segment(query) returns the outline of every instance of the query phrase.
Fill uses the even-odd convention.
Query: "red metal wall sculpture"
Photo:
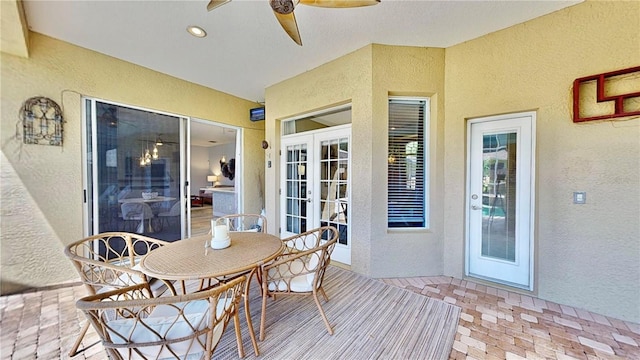
[[[580,122],[615,118],[629,116],[640,115],[640,110],[634,109],[627,109],[624,101],[632,98],[640,97],[640,87],[635,91],[623,94],[619,94],[607,96],[605,87],[612,78],[623,75],[636,73],[640,79],[640,66],[621,70],[584,77],[574,80],[573,87],[573,122]],[[596,81],[596,86],[597,96],[596,100],[598,103],[610,101],[614,101],[614,112],[609,114],[592,116],[581,117],[580,90],[581,85],[591,81]]]

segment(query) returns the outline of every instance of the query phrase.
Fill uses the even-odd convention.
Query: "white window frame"
[[[391,208],[387,202],[387,227],[389,230],[408,229],[429,229],[429,215],[430,211],[429,204],[430,174],[429,170],[430,166],[430,150],[430,141],[429,143],[430,135],[430,99],[425,97],[402,97],[394,96],[388,98],[388,102],[402,102],[404,101],[412,103],[419,101],[424,101],[424,113],[423,136],[422,140],[424,149],[423,160],[424,174],[423,195],[424,199],[423,208],[423,226],[415,226],[393,227],[389,227],[389,212]],[[389,148],[388,148],[388,157],[387,162],[392,161],[393,154],[390,153]],[[389,146],[390,136],[390,132],[387,137],[387,146]],[[387,179],[387,190],[389,193],[389,179]],[[387,196],[387,201],[389,200],[389,196]]]

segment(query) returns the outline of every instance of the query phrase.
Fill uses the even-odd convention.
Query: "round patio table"
[[[261,266],[277,257],[282,251],[284,247],[282,241],[276,236],[260,232],[228,232],[231,239],[231,245],[224,249],[215,250],[210,248],[206,249],[204,244],[211,240],[211,235],[204,235],[177,241],[149,252],[140,262],[140,270],[145,274],[152,277],[165,280],[201,280],[219,278],[244,272],[260,271]],[[253,329],[249,308],[249,288],[250,276],[246,284],[244,297],[245,313],[252,343],[257,357],[259,354],[257,343]],[[244,355],[240,347],[240,357]]]
[[[151,277],[168,280],[194,280],[216,278],[252,270],[272,260],[281,253],[283,246],[282,241],[276,236],[260,232],[230,232],[231,245],[225,249],[215,250],[210,248],[205,251],[205,243],[211,239],[211,235],[204,235],[177,241],[149,252],[140,262],[141,271]]]

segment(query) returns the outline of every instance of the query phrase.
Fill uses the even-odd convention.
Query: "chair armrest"
[[[263,265],[263,270],[268,270],[291,261],[302,258],[310,254],[315,253],[319,251],[319,249],[311,249],[309,250],[292,252],[283,254],[278,256],[275,260],[269,263],[270,264]]]
[[[90,284],[94,287],[102,288],[115,287],[121,288],[140,283],[148,283],[149,279],[145,274],[138,270],[123,266],[115,265],[105,262],[75,256],[71,258],[79,268],[79,272],[83,278],[82,281],[86,284]]]
[[[312,274],[316,272],[318,264],[322,255],[323,249],[314,249],[281,255],[272,262],[267,265],[263,266],[263,282],[266,283],[274,281],[289,279],[308,274]],[[316,257],[316,262],[312,265],[311,258]]]

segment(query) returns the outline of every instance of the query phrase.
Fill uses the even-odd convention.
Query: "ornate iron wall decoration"
[[[63,117],[61,107],[54,101],[45,97],[32,97],[25,101],[20,114],[23,125],[23,142],[26,144],[38,144],[58,146],[62,146],[63,135]]]

